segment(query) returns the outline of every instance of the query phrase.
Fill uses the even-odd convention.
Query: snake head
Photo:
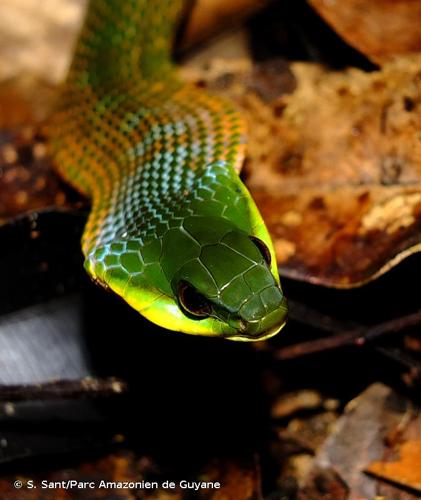
[[[269,236],[264,242],[265,234],[248,234],[223,217],[207,216],[190,216],[183,219],[179,226],[173,227],[160,236],[147,242],[136,239],[114,241],[99,248],[88,258],[86,266],[90,275],[125,299],[129,304],[148,319],[165,328],[186,333],[249,341],[266,339],[274,335],[284,326],[287,312],[286,302],[280,286],[273,250]]]

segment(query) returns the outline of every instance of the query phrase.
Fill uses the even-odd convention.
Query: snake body
[[[82,239],[86,270],[96,282],[112,290],[148,319],[170,330],[240,340],[257,340],[275,335],[285,323],[286,305],[280,285],[272,244],[264,223],[249,193],[238,177],[244,155],[245,129],[241,116],[231,103],[184,82],[180,79],[170,57],[174,30],[183,5],[182,0],[91,0],[75,50],[73,60],[50,124],[51,147],[56,167],[63,177],[91,200],[92,206]]]

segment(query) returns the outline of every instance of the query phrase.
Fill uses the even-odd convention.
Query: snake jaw
[[[244,342],[255,342],[268,340],[278,334],[283,328],[286,324],[286,320],[282,323],[274,326],[268,330],[256,336],[251,337],[243,334],[236,334],[226,337],[228,340]]]

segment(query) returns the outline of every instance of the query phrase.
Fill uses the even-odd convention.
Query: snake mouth
[[[229,340],[237,341],[250,342],[264,341],[274,336],[279,333],[282,328],[286,325],[286,319],[283,322],[272,327],[262,332],[257,335],[248,335],[244,333],[238,333],[231,335],[227,335],[225,338]]]

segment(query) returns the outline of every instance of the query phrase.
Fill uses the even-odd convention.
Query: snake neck
[[[88,87],[112,87],[120,83],[125,83],[141,79],[164,79],[172,73],[171,52],[177,21],[185,4],[184,0],[161,0],[157,2],[150,0],[91,0],[86,14],[85,21],[75,48],[74,57],[68,76],[67,85],[76,87],[83,91]]]

